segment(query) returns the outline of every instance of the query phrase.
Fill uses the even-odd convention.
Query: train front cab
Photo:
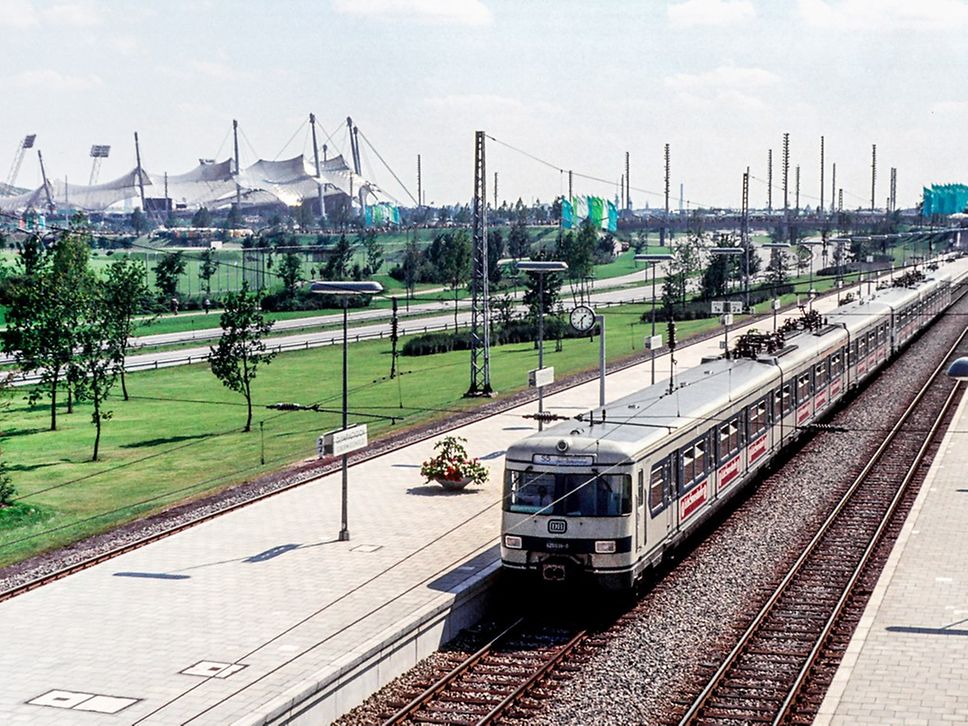
[[[633,579],[632,557],[635,535],[635,521],[632,488],[632,470],[631,463],[573,466],[542,466],[540,470],[533,464],[509,461],[505,474],[501,552],[504,568],[512,574],[526,575],[550,583],[584,583],[590,577],[607,589],[626,590],[631,588]]]

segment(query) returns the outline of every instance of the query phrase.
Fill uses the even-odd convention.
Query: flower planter
[[[457,480],[442,478],[433,479],[445,489],[450,490],[460,490],[464,488],[474,480],[470,477],[466,477]]]

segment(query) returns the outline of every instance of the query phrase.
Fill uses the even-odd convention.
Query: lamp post
[[[546,274],[562,272],[568,269],[567,263],[563,261],[544,261],[522,260],[515,263],[518,270],[525,272],[536,274],[539,280],[538,309],[538,330],[539,370],[544,368],[543,363],[543,332],[544,302],[544,278]],[[543,422],[540,415],[543,411],[543,385],[538,385],[538,430],[543,431]]]
[[[652,276],[651,319],[651,339],[654,343],[655,334],[656,282],[656,265],[662,262],[666,262],[672,259],[672,255],[659,253],[660,254],[637,254],[633,257],[637,261],[643,261],[651,264]],[[651,367],[651,384],[654,385],[655,381],[655,348],[650,341]],[[648,275],[645,282],[648,283]]]
[[[313,281],[311,288],[313,293],[334,295],[341,299],[343,311],[342,387],[342,431],[348,429],[348,358],[347,313],[349,297],[366,294],[379,294],[384,288],[380,283],[372,281]],[[348,526],[348,453],[342,453],[341,527],[338,537],[338,541],[349,541],[350,537]]]
[[[779,308],[778,300],[776,297],[776,284],[778,251],[788,249],[790,247],[789,243],[783,242],[776,243],[773,242],[762,245],[763,247],[771,250],[771,265],[775,266],[771,274],[771,281],[773,301],[772,300],[773,314],[773,329],[775,333],[777,329],[777,312]]]
[[[724,246],[720,247],[713,247],[709,249],[711,255],[726,257],[726,297],[729,298],[729,257],[743,254],[745,250],[741,247],[729,246]],[[728,337],[728,332],[730,323],[732,319],[732,311],[731,306],[729,311],[724,310],[722,321],[724,326],[724,339],[725,357],[729,360]]]
[[[814,247],[823,244],[823,240],[804,240],[799,244],[810,252],[809,277],[809,283],[808,296],[810,309],[812,309],[812,303],[817,291],[814,288],[813,275]]]

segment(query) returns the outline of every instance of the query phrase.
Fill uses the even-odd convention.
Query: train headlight
[[[595,550],[596,554],[614,554],[616,551],[616,542],[613,540],[602,540],[598,541],[595,541]]]
[[[522,539],[520,536],[512,535],[504,535],[504,542],[505,546],[509,549],[522,549]]]

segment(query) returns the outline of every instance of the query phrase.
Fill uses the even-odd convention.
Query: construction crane
[[[92,145],[89,156],[93,159],[91,172],[88,185],[93,186],[97,181],[102,161],[109,156],[110,149],[110,145]]]
[[[28,134],[22,141],[18,147],[12,164],[6,180],[6,187],[8,192],[12,193],[13,189],[23,161],[27,149],[33,148],[36,137],[36,134]]]

